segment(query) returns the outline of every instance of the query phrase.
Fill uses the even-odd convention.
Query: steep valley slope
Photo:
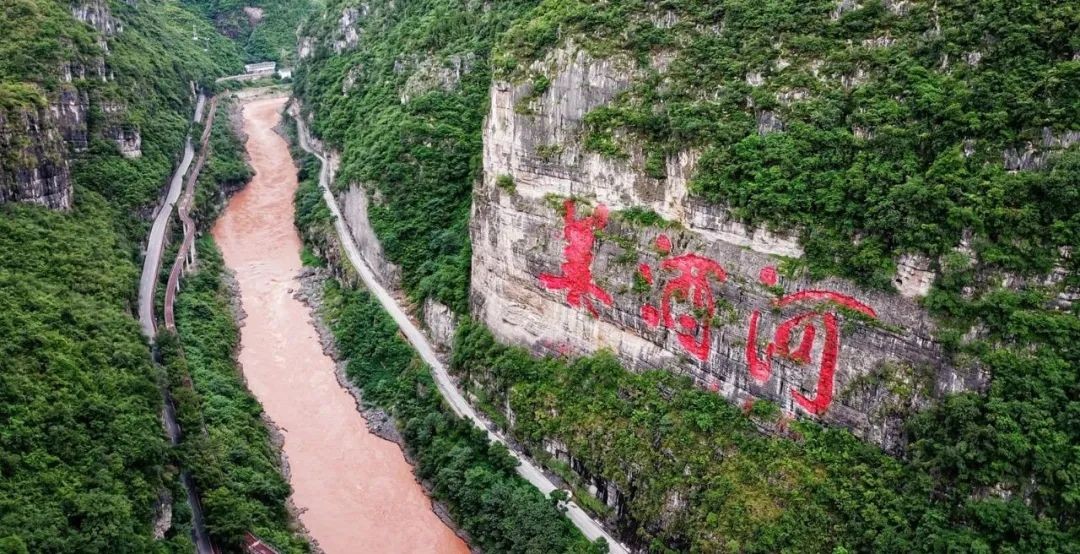
[[[195,102],[194,86],[241,69],[239,51],[200,17],[171,2],[17,0],[3,4],[0,20],[0,229],[0,550],[7,552],[157,552],[190,550],[181,496],[175,494],[175,467],[161,430],[159,376],[134,316],[136,261],[158,196],[181,153]]]
[[[480,408],[579,491],[597,498],[592,508],[638,548],[708,551],[1074,550],[1077,543],[1075,446],[1080,326],[1076,313],[1080,178],[1076,13],[1063,3],[808,2],[590,1],[483,2],[436,0],[412,4],[330,1],[303,27],[296,87],[316,131],[340,156],[338,202],[364,254],[386,283],[404,288],[436,338],[453,348],[454,368]]]

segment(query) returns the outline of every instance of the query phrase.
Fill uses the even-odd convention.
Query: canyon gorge
[[[0,28],[0,552],[807,552],[1074,551],[1079,541],[1076,464],[1080,321],[1080,130],[1077,13],[1063,3],[875,1],[437,0],[422,1],[14,0]]]

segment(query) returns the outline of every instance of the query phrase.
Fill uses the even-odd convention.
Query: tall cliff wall
[[[934,337],[935,325],[915,299],[929,278],[917,268],[900,268],[895,283],[909,295],[868,290],[838,278],[816,280],[783,270],[803,253],[796,238],[746,228],[730,218],[724,209],[689,196],[686,188],[699,156],[693,149],[666,156],[666,181],[650,177],[643,169],[645,154],[633,151],[623,160],[584,150],[580,139],[585,115],[627,88],[636,71],[629,60],[595,59],[573,45],[556,50],[536,65],[551,74],[549,86],[538,95],[535,83],[495,82],[484,137],[484,178],[475,195],[473,210],[472,312],[502,340],[529,347],[538,354],[583,354],[607,347],[631,370],[664,369],[688,375],[700,385],[741,404],[763,398],[778,403],[787,413],[805,415],[849,428],[859,436],[893,450],[900,446],[903,417],[944,393],[978,389],[987,378],[977,367],[959,368],[948,365]],[[652,225],[641,225],[635,214],[657,213]]]
[[[42,204],[54,209],[70,208],[73,195],[70,166],[75,157],[88,149],[92,138],[97,136],[115,145],[121,154],[130,158],[140,157],[142,140],[140,126],[131,121],[125,103],[113,99],[122,95],[107,85],[115,79],[106,61],[110,53],[108,40],[123,31],[123,23],[112,15],[108,2],[104,0],[80,0],[69,5],[68,33],[60,37],[58,50],[36,60],[38,74],[0,75],[0,95],[5,113],[0,114],[0,134],[6,156],[0,171],[0,202],[22,201]],[[36,100],[30,103],[25,102],[26,91]]]
[[[47,107],[31,105],[0,110],[0,203],[23,201],[38,203],[53,209],[66,209],[71,206],[72,194],[67,148],[55,117]]]

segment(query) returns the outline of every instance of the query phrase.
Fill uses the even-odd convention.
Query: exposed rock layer
[[[142,136],[139,127],[130,121],[126,105],[110,100],[109,93],[94,87],[93,82],[108,83],[113,77],[106,60],[109,52],[108,38],[123,32],[123,24],[112,14],[105,0],[86,0],[70,5],[72,18],[93,28],[98,42],[58,64],[53,75],[34,76],[44,83],[56,82],[46,91],[37,83],[23,83],[19,84],[41,95],[43,107],[35,105],[15,106],[0,110],[0,148],[5,154],[0,163],[0,203],[19,201],[40,204],[53,209],[71,208],[73,193],[69,167],[75,156],[87,150],[92,137],[96,136],[115,144],[121,155],[131,158],[141,157]]]
[[[942,393],[979,388],[986,380],[977,368],[963,370],[946,365],[931,320],[912,298],[926,293],[933,276],[920,258],[904,258],[897,281],[901,294],[864,290],[841,278],[813,281],[795,274],[777,277],[774,269],[803,254],[796,238],[747,228],[730,218],[725,210],[695,198],[687,190],[699,154],[689,150],[667,157],[665,181],[652,178],[643,170],[645,154],[631,151],[626,159],[614,159],[584,150],[579,139],[585,114],[609,101],[631,84],[633,64],[617,58],[599,61],[572,47],[557,50],[536,66],[549,72],[550,88],[537,96],[531,84],[494,83],[484,139],[484,179],[474,198],[472,229],[473,238],[472,313],[504,341],[523,345],[541,354],[582,354],[610,348],[631,370],[662,369],[682,373],[736,402],[770,399],[787,412],[813,415],[894,451],[901,446],[901,417]],[[611,296],[611,303],[587,291],[576,307],[566,288],[551,285],[566,274],[569,251],[564,224],[599,213],[601,204],[613,212],[605,226],[594,220],[590,267],[593,284]],[[694,254],[720,265],[726,278],[683,276],[690,282],[709,284],[682,289],[688,298],[680,298],[678,264],[682,254]],[[863,304],[874,317],[859,317],[816,295],[779,307],[783,295],[807,290],[828,291]],[[779,353],[783,322],[813,312],[789,329],[792,351],[805,342],[808,360],[768,353],[770,341]],[[797,400],[821,398],[829,358],[836,359],[831,402],[817,414]],[[637,226],[618,214],[622,210],[649,210],[663,218],[666,229]],[[578,212],[566,221],[561,211],[570,198]],[[762,379],[762,366],[755,367],[750,357],[772,366]],[[834,313],[833,332],[819,324]],[[663,317],[665,295],[670,302],[670,319]],[[707,316],[710,295],[713,299],[711,323]],[[829,334],[838,350],[830,355]]]
[[[53,113],[47,108],[26,107],[21,109],[0,110],[0,152],[4,153],[0,161],[0,203],[19,201],[41,204],[53,209],[68,209],[71,205],[72,195],[67,149]]]

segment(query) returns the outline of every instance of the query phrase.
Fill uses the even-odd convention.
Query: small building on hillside
[[[245,72],[248,74],[263,76],[272,76],[276,70],[276,62],[262,62],[251,64],[245,64]]]

